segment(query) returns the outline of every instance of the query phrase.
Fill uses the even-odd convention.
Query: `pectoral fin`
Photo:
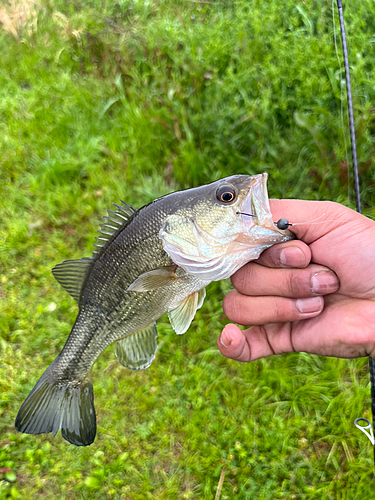
[[[204,288],[198,292],[195,292],[191,294],[176,308],[168,312],[168,316],[171,324],[177,335],[185,333],[188,329],[194,317],[197,310],[202,306],[205,296],[205,290]]]
[[[206,295],[206,291],[204,287],[203,289],[199,290],[198,295],[198,300],[197,309],[200,309],[202,306]]]
[[[145,328],[130,335],[115,343],[115,354],[120,364],[127,368],[135,370],[147,369],[153,362],[157,348],[157,332],[156,323],[155,323]]]
[[[144,292],[153,290],[170,285],[177,281],[179,278],[175,273],[177,266],[174,265],[161,268],[155,269],[142,274],[128,287],[127,291]]]

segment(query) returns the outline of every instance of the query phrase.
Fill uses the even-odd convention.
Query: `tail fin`
[[[95,410],[93,402],[93,390],[90,376],[80,381],[61,380],[56,374],[56,359],[45,372],[39,380],[21,407],[16,418],[15,426],[18,431],[29,434],[37,434],[53,432],[54,437],[60,428],[62,437],[70,443],[77,446],[86,446],[91,444],[94,440],[96,432],[96,423]]]

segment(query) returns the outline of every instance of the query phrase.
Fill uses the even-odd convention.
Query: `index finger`
[[[308,245],[301,241],[295,240],[286,242],[274,245],[263,252],[259,258],[260,259],[253,261],[264,266],[274,268],[305,268],[311,262],[311,251]]]

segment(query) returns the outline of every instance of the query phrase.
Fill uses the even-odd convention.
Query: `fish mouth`
[[[267,187],[268,173],[261,173],[263,174],[253,175],[248,193],[241,206],[241,213],[247,215],[242,215],[244,223],[248,230],[248,232],[256,226],[261,226],[265,230],[269,230],[271,235],[276,233],[280,235],[287,236],[291,239],[295,239],[295,234],[288,230],[281,230],[275,225],[270,208]]]
[[[254,224],[261,225],[272,228],[273,224],[269,203],[267,189],[267,182],[268,176],[267,172],[262,174],[254,175],[252,177],[248,193],[243,202],[241,208],[241,212],[250,216],[248,220],[253,222]]]

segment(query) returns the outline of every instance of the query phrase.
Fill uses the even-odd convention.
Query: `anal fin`
[[[154,360],[157,348],[157,332],[156,323],[151,325],[128,336],[123,339],[116,342],[115,347],[115,354],[120,364],[127,368],[135,370],[139,370],[148,368]]]

